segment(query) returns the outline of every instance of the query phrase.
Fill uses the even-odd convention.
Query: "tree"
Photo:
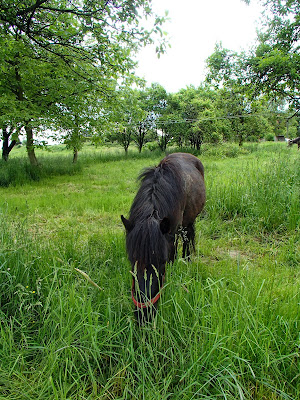
[[[144,119],[139,122],[138,127],[133,136],[133,139],[136,143],[138,147],[139,151],[141,151],[143,146],[147,140],[147,136],[152,136],[155,131],[156,126],[156,122],[161,116],[165,112],[167,101],[168,96],[166,90],[160,85],[154,82],[151,86],[138,91],[138,99],[140,107],[144,111],[145,115]],[[159,141],[160,136],[156,134],[156,138]]]
[[[248,59],[245,53],[239,54],[223,48],[221,44],[216,44],[215,51],[207,60],[208,73],[205,80],[216,89],[217,97],[217,107],[220,117],[224,118],[222,130],[224,139],[228,140],[233,139],[237,140],[240,146],[242,145],[245,140],[257,140],[267,134],[273,133],[273,129],[270,117],[270,99],[264,95],[254,95],[249,80]]]
[[[137,92],[137,98],[140,109],[143,110],[143,119],[139,121],[137,130],[134,133],[133,138],[137,145],[140,152],[147,138],[145,137],[151,135],[151,139],[155,138],[158,142],[159,145],[164,151],[166,143],[160,139],[164,137],[163,130],[159,129],[162,126],[165,113],[167,109],[168,95],[165,89],[160,85],[154,82],[151,86]]]
[[[216,89],[218,90],[219,98],[219,105],[218,109],[222,109],[222,118],[228,118],[231,128],[238,141],[239,145],[242,145],[245,137],[245,117],[249,112],[249,103],[246,96],[245,86],[243,85],[244,71],[244,55],[223,48],[222,44],[216,44],[214,53],[206,60],[208,71],[206,78],[206,82]]]
[[[138,122],[138,125],[136,129],[133,134],[133,139],[136,144],[138,148],[139,153],[141,153],[143,147],[146,142],[146,138],[148,133],[152,133],[154,129],[155,123],[155,117],[152,113],[148,113],[146,117],[141,121]]]
[[[14,128],[13,126],[7,127],[9,126],[3,126],[2,129],[2,138],[3,142],[2,153],[2,159],[7,162],[10,153],[13,148],[16,144],[18,140],[18,136],[20,132],[21,128],[22,127]]]
[[[70,76],[67,82],[63,82],[65,86],[65,90],[68,94],[62,101],[53,103],[50,112],[52,127],[57,131],[63,132],[62,139],[69,149],[73,149],[73,162],[77,162],[78,152],[82,147],[84,142],[89,140],[95,143],[99,142],[106,125],[108,124],[108,111],[105,110],[116,101],[116,84],[110,81],[110,87],[106,87],[106,94],[110,93],[110,96],[104,96],[100,97],[98,87],[95,88],[92,82],[87,81],[79,76],[74,75],[71,80]],[[104,89],[104,81],[102,86]]]
[[[199,151],[204,140],[208,142],[219,136],[218,110],[215,107],[215,92],[204,86],[197,88],[191,86],[181,90],[177,93],[169,96],[167,110],[164,116],[164,123],[165,129],[169,136],[175,140],[179,146],[187,143],[193,148]]]
[[[259,43],[255,50],[248,56],[247,64],[248,72],[249,87],[254,95],[265,93],[271,97],[277,99],[283,99],[293,106],[296,110],[300,109],[300,56],[299,52],[300,26],[300,5],[298,0],[271,0],[263,3],[267,11],[265,19],[264,29],[260,31],[258,37]]]
[[[0,0],[0,83],[2,100],[0,104],[1,123],[3,127],[15,126],[12,114],[17,115],[16,121],[24,126],[27,134],[27,149],[31,163],[37,163],[34,152],[34,142],[33,131],[42,125],[50,128],[54,116],[58,125],[58,115],[63,117],[67,114],[59,112],[64,108],[72,109],[73,98],[80,99],[77,109],[81,106],[86,110],[87,101],[81,101],[92,87],[105,102],[109,102],[113,95],[116,83],[120,84],[128,79],[133,80],[131,73],[135,65],[132,55],[140,47],[153,42],[155,35],[162,35],[161,26],[164,19],[152,14],[151,1],[145,0],[101,0],[84,0],[77,2],[50,0],[27,0],[17,3],[13,0]],[[149,32],[141,26],[142,15],[149,17],[154,16],[153,28]],[[157,46],[158,53],[164,50],[164,39]],[[87,113],[83,111],[76,115]],[[61,125],[66,125],[63,119]],[[10,104],[9,108],[4,104]]]
[[[215,46],[214,52],[207,58],[206,62],[207,72],[206,76],[205,81],[216,89],[220,89],[225,87],[240,86],[243,68],[241,68],[241,56],[237,53],[223,47],[222,43],[217,43]]]
[[[164,129],[160,131],[161,136],[160,140],[163,145],[165,141],[165,146],[166,146],[171,139],[181,148],[185,142],[186,122],[183,118],[182,113],[182,104],[180,101],[180,96],[178,92],[174,94],[169,94],[167,100],[167,106],[164,113],[158,121]],[[160,148],[165,147],[160,145]]]
[[[128,87],[126,88],[120,88],[117,93],[117,98],[108,116],[110,122],[107,127],[107,138],[111,141],[115,141],[122,145],[122,146],[127,154],[130,143],[134,136],[138,137],[140,125],[146,117],[146,112],[141,107],[139,100],[139,92]]]

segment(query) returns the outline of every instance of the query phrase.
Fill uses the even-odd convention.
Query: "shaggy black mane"
[[[163,219],[172,217],[176,212],[180,206],[180,201],[183,197],[183,186],[180,176],[177,172],[174,164],[163,163],[156,167],[145,169],[138,178],[141,183],[139,189],[131,207],[129,220],[133,227],[132,231],[127,234],[127,250],[131,262],[138,261],[138,266],[143,267],[150,264],[158,265],[167,261],[168,254],[167,253],[166,239],[161,231],[160,224]]]
[[[174,165],[165,163],[157,167],[147,168],[139,175],[138,179],[141,183],[140,187],[132,205],[130,212],[130,219],[132,222],[143,220],[152,216],[162,220],[163,218],[172,216],[175,210],[178,206],[178,198],[182,198],[182,183]]]

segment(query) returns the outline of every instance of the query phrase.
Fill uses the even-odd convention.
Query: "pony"
[[[293,146],[291,145],[296,144],[298,145],[298,151],[300,148],[300,137],[298,137],[294,139],[290,139],[288,143],[289,146]]]
[[[190,251],[195,248],[195,232],[194,223],[196,218],[203,209],[206,199],[206,192],[204,178],[204,168],[199,158],[187,153],[174,153],[167,156],[155,167],[145,169],[139,176],[140,186],[131,206],[128,220],[121,214],[121,219],[126,231],[126,247],[129,260],[131,264],[133,277],[132,286],[132,297],[135,307],[135,314],[139,325],[151,321],[156,312],[159,298],[164,282],[166,263],[174,261],[177,251],[178,236],[182,238],[183,244],[183,257],[190,258]]]

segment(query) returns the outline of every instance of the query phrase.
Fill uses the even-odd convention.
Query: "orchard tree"
[[[135,133],[135,141],[139,143],[138,147],[141,148],[147,139],[154,138],[156,139],[160,148],[164,151],[168,142],[166,131],[164,129],[164,119],[167,112],[168,102],[168,95],[164,87],[157,83],[153,83],[151,86],[139,91],[138,100],[139,98],[139,105],[145,114],[145,118],[141,122],[140,127],[143,128],[139,131],[138,136]],[[146,140],[146,134],[148,137]]]
[[[208,73],[206,77],[206,82],[216,89],[217,97],[216,103],[219,114],[223,121],[222,126],[223,136],[225,140],[237,140],[240,146],[242,145],[245,140],[256,140],[270,134],[274,131],[270,117],[270,98],[263,93],[254,95],[250,82],[249,75],[248,59],[245,53],[239,54],[223,48],[221,44],[217,44],[214,52],[207,60]]]
[[[81,101],[87,93],[88,87],[92,87],[104,103],[110,102],[117,81],[119,85],[128,80],[133,81],[132,73],[135,63],[132,56],[140,47],[152,42],[157,35],[163,36],[160,26],[164,19],[152,14],[151,0],[101,0],[64,1],[52,0],[26,0],[17,3],[13,0],[0,0],[0,90],[1,100],[0,105],[1,125],[3,133],[15,132],[11,127],[23,125],[27,135],[27,150],[31,164],[37,163],[34,151],[34,133],[39,126],[52,127],[53,118],[58,121],[57,115],[63,115],[59,111],[66,108],[71,110],[70,97],[78,98],[78,109],[81,103],[84,110],[76,114],[86,114],[86,101]],[[153,18],[153,27],[150,31],[143,28],[142,17]],[[164,38],[157,45],[157,53],[164,51]],[[62,127],[67,123],[62,121]]]
[[[128,88],[120,88],[117,93],[117,98],[111,109],[108,117],[110,122],[107,126],[107,132],[106,136],[111,142],[115,141],[121,144],[127,154],[130,143],[139,136],[139,129],[141,122],[145,120],[147,113],[143,110],[139,101],[139,95],[138,91],[132,89]]]
[[[150,87],[147,87],[138,91],[138,99],[139,105],[144,112],[145,118],[139,122],[138,127],[136,131],[133,136],[133,138],[138,147],[139,151],[141,151],[145,143],[154,137],[156,131],[156,138],[160,144],[160,137],[157,133],[157,129],[156,123],[160,117],[164,114],[166,109],[168,96],[166,90],[160,85],[156,83],[152,83]]]
[[[10,153],[14,146],[17,144],[19,137],[20,132],[22,127],[20,126],[16,128],[16,127],[12,126],[10,121],[10,126],[6,125],[2,125],[2,139],[3,143],[2,150],[2,159],[7,162]]]
[[[181,148],[185,143],[185,133],[187,130],[187,124],[182,115],[182,104],[180,101],[180,97],[178,93],[168,94],[167,107],[163,116],[161,119],[162,125],[164,128],[163,132],[165,133],[165,140],[167,140],[167,144],[171,139]]]
[[[298,131],[297,127],[300,110],[300,59],[299,50],[300,28],[300,4],[298,0],[272,0],[268,1],[261,1],[265,8],[263,26],[258,34],[258,45],[248,56],[246,65],[247,73],[248,90],[254,98],[262,95],[267,95],[272,102],[271,107],[274,113],[273,123],[275,134],[285,134],[289,137],[298,136]],[[276,103],[276,109],[273,108]]]
[[[178,144],[181,145],[188,143],[190,146],[199,151],[204,140],[209,142],[211,141],[215,141],[217,137],[220,138],[219,132],[219,125],[217,121],[218,113],[215,107],[215,93],[204,85],[197,88],[191,86],[184,89],[182,89],[177,93],[171,96],[168,102],[168,123],[167,128],[169,133]]]
[[[145,113],[145,118],[143,120],[139,121],[135,130],[133,133],[133,139],[136,144],[138,148],[139,153],[141,153],[143,147],[150,139],[150,135],[154,132],[155,124],[155,115],[150,112],[146,114]]]
[[[0,81],[0,125],[1,135],[0,139],[3,143],[2,148],[2,159],[7,161],[10,153],[18,141],[19,134],[23,126],[24,119],[22,110],[17,110],[18,105],[14,97],[8,93],[4,93],[3,87]],[[0,53],[1,51],[1,45],[0,47]]]
[[[222,111],[222,117],[227,118],[230,125],[231,130],[238,141],[239,145],[242,146],[245,136],[245,118],[249,112],[249,102],[246,96],[246,88],[244,84],[245,72],[244,54],[239,54],[223,48],[222,44],[216,44],[214,53],[208,57],[206,61],[208,72],[206,76],[206,82],[218,91],[218,109]]]
[[[50,122],[55,130],[55,131],[62,132],[61,139],[69,149],[73,150],[73,162],[77,162],[78,152],[82,147],[84,142],[88,140],[94,143],[99,143],[102,138],[103,132],[108,123],[108,108],[112,106],[116,100],[116,82],[109,82],[110,87],[106,87],[106,92],[111,94],[109,97],[99,95],[99,91],[94,86],[92,81],[88,81],[75,74],[72,79],[70,77],[66,83],[66,92],[73,95],[68,95],[60,102],[53,103],[53,108],[49,113],[52,118]],[[93,70],[89,72],[92,74]],[[105,83],[103,82],[103,89]]]
[[[292,104],[296,110],[300,109],[300,56],[299,51],[300,29],[300,4],[298,0],[271,0],[262,2],[266,9],[264,28],[259,32],[258,37],[259,43],[255,50],[249,56],[247,62],[247,66],[249,74],[248,78],[250,82],[249,88],[255,96],[264,93],[268,94],[270,98],[279,100],[284,99],[287,103]]]

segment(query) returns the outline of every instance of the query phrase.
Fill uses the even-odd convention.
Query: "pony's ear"
[[[169,232],[170,230],[170,220],[167,218],[163,218],[163,219],[160,223],[160,227],[162,234],[165,234]]]
[[[130,232],[131,231],[133,227],[132,223],[128,220],[122,215],[121,214],[121,219],[124,226],[127,232]]]

